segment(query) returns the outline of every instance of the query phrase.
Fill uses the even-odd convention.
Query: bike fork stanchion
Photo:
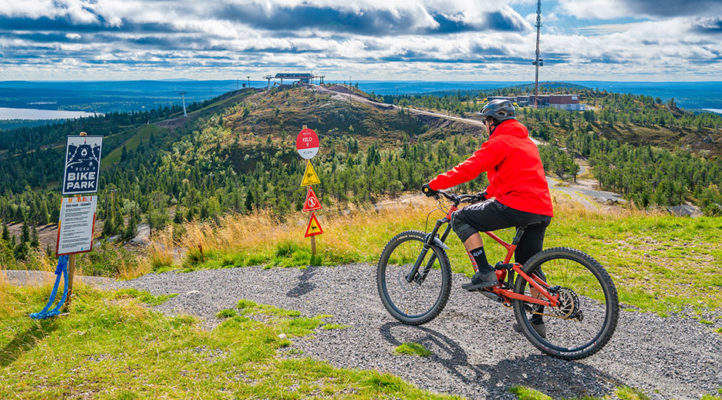
[[[68,256],[61,256],[59,258],[55,273],[57,276],[48,302],[44,308],[39,312],[30,314],[30,317],[34,319],[45,319],[59,314],[62,307],[68,297],[69,291],[68,262]],[[50,308],[55,300],[61,277],[64,276],[64,285],[63,296],[55,307],[51,311]]]

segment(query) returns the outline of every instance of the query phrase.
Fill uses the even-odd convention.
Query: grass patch
[[[421,357],[425,357],[429,356],[433,353],[427,349],[422,345],[417,343],[411,342],[406,342],[396,347],[394,351],[398,354],[417,356]]]
[[[153,306],[157,306],[162,304],[171,298],[178,296],[178,294],[176,293],[155,296],[146,291],[134,289],[135,288],[130,288],[126,289],[122,289],[115,292],[110,297],[114,299],[135,298],[148,305]]]
[[[326,330],[346,329],[352,327],[349,325],[340,324],[334,323],[330,323],[332,324],[326,324],[321,327],[321,329]]]
[[[284,309],[269,305],[259,304],[249,300],[243,299],[237,303],[237,307],[240,311],[241,314],[262,314],[271,316],[288,317],[297,317],[301,315],[300,311]]]
[[[0,398],[72,398],[89,396],[102,399],[133,398],[275,398],[296,399],[312,397],[351,397],[363,399],[390,398],[450,398],[420,390],[394,376],[373,371],[338,369],[326,363],[306,358],[280,359],[276,357],[278,350],[289,343],[280,337],[293,322],[303,318],[275,317],[263,322],[240,315],[228,318],[212,331],[202,330],[194,318],[186,316],[168,317],[148,309],[140,300],[141,293],[126,292],[121,296],[83,286],[75,288],[75,297],[69,315],[39,322],[26,317],[29,312],[39,309],[47,299],[49,289],[7,286],[3,291],[12,309],[0,318]],[[248,311],[265,307],[246,303]]]
[[[537,390],[519,385],[514,385],[509,390],[511,393],[516,395],[519,400],[551,400],[553,398]],[[649,397],[645,393],[640,390],[626,386],[622,386],[615,389],[614,396],[621,400],[649,400]],[[607,394],[601,397],[585,396],[578,398],[566,399],[569,400],[610,400],[613,398]],[[715,398],[706,399],[704,396],[701,400],[715,400]]]
[[[552,400],[551,397],[537,390],[522,386],[516,385],[510,388],[509,391],[513,394],[515,394],[519,400]]]
[[[649,400],[649,397],[643,392],[641,390],[625,386],[621,386],[615,390],[615,394],[619,399],[624,400]]]
[[[223,319],[234,317],[238,314],[237,313],[235,309],[225,309],[216,313],[216,318]]]

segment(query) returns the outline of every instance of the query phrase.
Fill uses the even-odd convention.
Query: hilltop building
[[[297,82],[301,84],[310,84],[315,79],[319,79],[319,84],[323,84],[324,76],[325,75],[317,76],[311,73],[278,73],[274,76],[268,75],[264,77],[268,80],[268,88],[270,89],[271,84],[271,80],[280,80],[280,84],[283,85],[284,79]]]
[[[537,105],[539,108],[544,107],[550,107],[572,111],[585,111],[585,104],[580,103],[578,94],[554,94],[552,95],[539,95],[537,101]],[[510,97],[500,96],[495,96],[489,97],[489,100],[499,99],[508,100],[515,102],[520,106],[534,106],[534,95],[526,95],[524,96],[515,96]]]

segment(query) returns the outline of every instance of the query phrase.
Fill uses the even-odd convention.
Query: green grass
[[[270,250],[246,251],[241,251],[229,253],[217,251],[209,251],[204,253],[202,259],[197,251],[189,251],[180,271],[190,272],[202,269],[220,269],[262,265],[268,268],[275,267],[296,267],[346,264],[359,261],[353,257],[358,254],[338,254],[329,250],[322,250],[313,257],[309,246],[302,246],[293,242],[283,241]]]
[[[417,343],[411,342],[406,342],[396,347],[394,351],[399,354],[406,355],[410,355],[414,356],[425,357],[429,356],[433,353],[427,349],[422,345]]]
[[[649,400],[649,397],[645,393],[638,389],[632,388],[625,386],[621,386],[615,391],[615,395],[621,400]]]
[[[519,385],[514,385],[509,390],[511,393],[516,395],[519,400],[551,400],[553,398],[537,390],[527,387]],[[615,389],[614,394],[615,398],[622,400],[650,400],[649,396],[642,391],[638,389],[625,386],[620,386]],[[571,398],[565,398],[565,400],[612,400],[613,397],[609,395],[605,395],[601,397],[587,396]],[[722,389],[718,389],[719,395],[713,395],[707,394],[702,396],[700,400],[722,400]]]
[[[234,317],[238,314],[237,313],[235,309],[225,309],[216,313],[216,318],[223,319]]]
[[[290,316],[296,313],[243,301],[242,314],[227,319],[212,331],[202,330],[195,319],[187,316],[167,317],[149,310],[141,299],[142,293],[125,292],[121,296],[80,286],[75,289],[76,298],[68,315],[48,320],[36,321],[27,317],[27,313],[42,308],[50,289],[19,288],[10,286],[5,293],[10,308],[0,313],[0,397],[33,399],[90,397],[100,399],[173,398],[268,398],[299,399],[311,397],[351,397],[363,399],[390,398],[446,398],[422,391],[394,376],[377,372],[333,368],[329,364],[306,358],[281,359],[276,357],[278,350],[291,344],[287,337],[311,334],[319,323],[319,319]],[[268,314],[270,318],[262,322],[246,316],[252,312]]]
[[[151,124],[151,125],[141,125],[132,136],[107,155],[102,158],[101,163],[101,168],[107,168],[120,161],[122,154],[122,149],[124,145],[127,151],[136,150],[143,141],[148,142],[151,135],[157,138],[164,136],[167,133],[168,129],[159,127]]]
[[[541,392],[534,389],[529,388],[522,386],[514,385],[509,390],[511,393],[516,395],[519,400],[552,400],[551,397]]]
[[[330,324],[324,324],[321,328],[321,329],[326,330],[338,330],[350,328],[352,326],[343,324],[332,323]]]
[[[165,295],[161,295],[155,296],[146,291],[134,289],[135,288],[129,288],[127,289],[122,289],[114,292],[110,297],[114,299],[132,298],[136,298],[142,302],[151,306],[157,306],[162,304],[169,299],[179,295],[176,293]]]
[[[511,393],[516,395],[519,400],[551,400],[553,398],[537,390],[519,385],[515,385],[509,389]],[[622,386],[615,389],[614,394],[619,400],[649,400],[649,397],[640,390],[624,386]],[[584,396],[579,398],[565,399],[566,400],[610,400],[613,398],[608,395],[602,397]],[[703,396],[702,400],[706,400]]]

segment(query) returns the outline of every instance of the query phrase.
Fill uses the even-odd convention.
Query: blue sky
[[[100,80],[185,78],[198,79],[234,79],[249,76],[257,81],[266,74],[284,71],[308,71],[326,75],[327,80],[479,80],[533,80],[535,0],[447,1],[417,0],[233,0],[229,1],[165,0],[0,0],[0,80]],[[722,80],[722,0],[559,0],[542,2],[542,80],[686,81],[693,80]]]

